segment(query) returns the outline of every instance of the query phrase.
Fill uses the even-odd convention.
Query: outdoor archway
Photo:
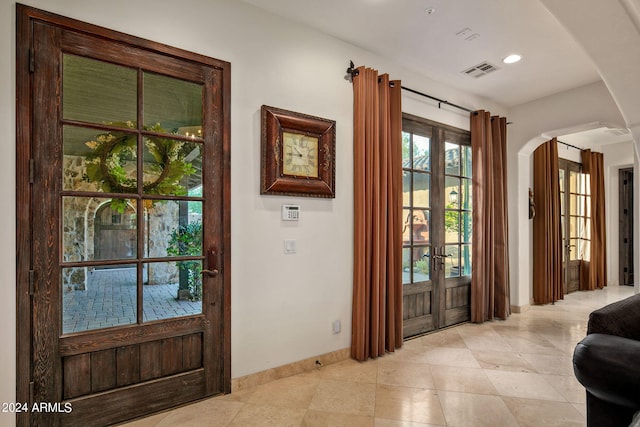
[[[129,258],[135,258],[136,254],[136,211],[130,204],[126,204],[123,213],[113,208],[112,202],[108,202],[99,207],[95,213],[94,230],[94,257],[98,260],[103,260]],[[109,268],[109,266],[104,266],[100,268]],[[123,268],[120,264],[119,268]]]

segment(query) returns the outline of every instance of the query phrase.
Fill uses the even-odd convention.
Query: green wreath
[[[127,161],[137,161],[137,135],[125,132],[118,132],[112,131],[97,135],[95,141],[89,141],[84,144],[93,150],[86,158],[86,172],[85,179],[90,182],[98,183],[102,191],[110,193],[138,193],[137,180],[128,177],[124,164]],[[196,172],[192,164],[186,161],[181,150],[186,142],[178,140],[156,136],[145,136],[145,146],[156,162],[144,165],[144,174],[157,177],[153,180],[142,185],[144,194],[163,195],[187,195],[187,189],[179,183],[185,176],[189,176]],[[126,209],[127,199],[117,199],[113,198],[111,207],[121,213]],[[144,130],[157,133],[167,133],[157,124]],[[123,124],[128,128],[135,128],[133,122],[127,122]]]

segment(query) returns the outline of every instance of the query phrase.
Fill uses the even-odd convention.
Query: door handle
[[[219,275],[219,271],[216,267],[216,252],[214,248],[210,248],[207,252],[207,265],[208,269],[202,269],[200,274],[206,274],[210,277],[215,277]]]

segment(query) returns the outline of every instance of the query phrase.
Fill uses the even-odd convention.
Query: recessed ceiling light
[[[435,8],[431,7],[429,7],[425,9],[425,13],[428,15],[433,15],[431,14],[435,13]]]
[[[512,54],[510,55],[509,55],[503,59],[503,63],[508,64],[512,64],[517,62],[521,60],[522,59],[521,55],[516,54]]]

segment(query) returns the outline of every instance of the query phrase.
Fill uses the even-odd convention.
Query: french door
[[[23,413],[18,417],[19,425],[102,425],[115,423],[230,390],[229,290],[229,64],[18,5],[18,269],[18,357],[18,401],[56,405],[64,410]]]
[[[559,167],[560,203],[563,252],[563,288],[564,294],[570,293],[579,290],[582,261],[590,261],[590,216],[591,208],[589,182],[589,176],[582,173],[582,165],[565,159],[559,159]]]
[[[403,118],[403,323],[403,334],[405,338],[466,321],[470,319],[470,303],[472,216],[471,157],[470,136],[468,132],[405,114]]]

